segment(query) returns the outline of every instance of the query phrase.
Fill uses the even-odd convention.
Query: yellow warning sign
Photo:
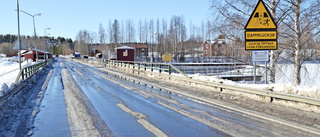
[[[266,7],[263,1],[259,0],[259,1],[249,20],[246,25],[245,29],[277,29],[276,23],[275,25],[273,18],[270,15],[270,13]]]
[[[245,37],[246,35],[246,40],[264,40],[268,39],[275,40],[277,39],[277,31],[246,31],[245,34],[246,32]]]
[[[246,50],[276,50],[277,48],[277,41],[246,41]]]
[[[172,55],[163,55],[162,57],[162,61],[167,61],[171,62],[172,60]]]

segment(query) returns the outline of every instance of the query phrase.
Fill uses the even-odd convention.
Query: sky
[[[50,30],[46,30],[46,34],[50,34],[50,36],[58,37],[59,36],[75,40],[77,33],[81,30],[85,29],[91,32],[98,32],[100,22],[106,29],[110,19],[111,20],[117,19],[120,21],[128,19],[133,19],[136,27],[140,19],[143,20],[158,19],[165,19],[168,23],[173,15],[179,16],[183,15],[187,26],[192,22],[192,24],[200,26],[202,20],[205,21],[210,18],[210,0],[19,0],[20,10],[22,10],[33,15],[41,13],[41,16],[35,16],[36,36],[43,36],[46,28],[50,28]],[[0,34],[11,34],[18,35],[17,15],[16,11],[17,7],[17,0],[1,0],[0,13]],[[20,12],[20,23],[21,35],[27,35],[34,36],[33,21],[31,16]]]

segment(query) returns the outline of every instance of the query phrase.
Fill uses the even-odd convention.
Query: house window
[[[126,50],[123,52],[123,56],[128,56],[128,50]]]

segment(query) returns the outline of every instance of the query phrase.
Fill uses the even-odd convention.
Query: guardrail
[[[102,65],[107,66],[105,65],[120,67],[127,69],[129,69],[136,70],[134,69],[142,70],[146,71],[148,69],[152,72],[147,72],[150,73],[161,73],[161,70],[168,71],[169,73],[169,80],[173,80],[171,79],[182,81],[180,82],[203,86],[217,88],[221,93],[223,90],[227,90],[239,92],[250,94],[258,95],[271,98],[270,99],[271,102],[272,98],[285,100],[303,103],[318,106],[320,106],[320,99],[317,99],[301,96],[290,94],[281,93],[277,92],[267,91],[256,89],[244,87],[230,85],[221,83],[209,82],[191,79],[186,75],[171,64],[152,63],[138,62],[114,61],[110,60],[100,61],[96,60],[80,59],[83,61],[90,63],[90,61],[94,62],[97,61]],[[171,76],[172,68],[185,76],[186,77]],[[159,71],[157,72],[153,71],[155,70]],[[166,74],[162,74],[163,77]],[[168,67],[163,67],[163,66],[167,66]]]
[[[52,62],[54,60],[52,59],[49,60],[33,65],[22,68],[17,77],[15,81],[16,86],[17,85],[20,79],[21,76],[23,81],[24,80],[26,79],[35,73],[41,68],[46,65]]]
[[[190,78],[189,79],[191,78],[188,76],[180,70],[171,64],[159,63],[138,62],[129,61],[125,61],[107,60],[87,59],[84,59],[76,58],[74,59],[80,60],[84,62],[91,63],[97,62],[97,64],[113,66],[127,67],[130,68],[141,70],[155,72],[160,72],[158,73],[166,72],[170,74],[173,72],[177,72],[177,73],[182,75],[186,78]]]

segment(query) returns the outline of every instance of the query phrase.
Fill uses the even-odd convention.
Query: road
[[[45,92],[37,114],[34,119],[32,136],[135,136],[201,136],[318,136],[303,130],[293,128],[289,126],[258,118],[195,100],[170,92],[157,90],[148,86],[137,84],[102,72],[96,67],[92,67],[75,62],[68,59],[59,58],[55,63]]]

